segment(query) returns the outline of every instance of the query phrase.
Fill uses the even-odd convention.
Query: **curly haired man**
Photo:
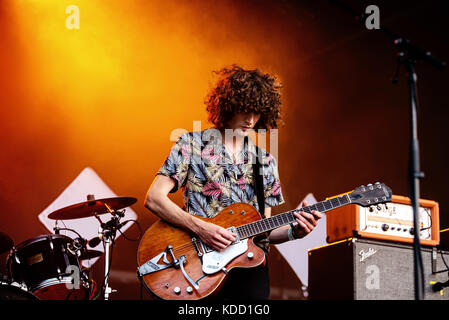
[[[248,137],[252,130],[277,128],[281,120],[281,101],[280,90],[281,86],[276,77],[257,70],[246,70],[236,65],[232,65],[217,72],[220,78],[215,86],[206,97],[205,102],[210,121],[213,127],[200,132],[192,132],[182,135],[172,148],[168,157],[158,172],[147,194],[145,206],[162,219],[196,234],[206,245],[218,252],[227,248],[236,238],[232,232],[197,216],[211,218],[233,203],[244,202],[252,205],[265,217],[271,217],[271,208],[284,202],[275,158],[268,152],[255,146]],[[266,265],[253,268],[232,270],[226,282],[217,295],[217,299],[269,299],[269,273]],[[313,211],[311,213],[295,212],[296,224],[278,228],[258,239],[260,246],[267,249],[267,243],[276,244],[303,237],[312,231],[322,216],[321,212]],[[261,182],[262,186],[263,201],[257,198],[256,185],[256,173],[253,164],[258,160],[263,170]],[[181,188],[184,193],[185,207],[181,208],[168,198],[168,194],[176,191]]]

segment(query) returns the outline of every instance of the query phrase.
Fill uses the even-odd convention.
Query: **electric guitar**
[[[265,252],[253,242],[254,237],[282,226],[295,222],[294,211],[310,212],[314,210],[325,212],[349,204],[357,204],[365,207],[392,201],[392,190],[384,184],[379,182],[373,185],[361,186],[353,191],[309,206],[282,213],[263,219],[255,208],[248,204],[242,203],[236,203],[227,207],[213,218],[200,218],[226,228],[237,235],[236,240],[229,246],[221,252],[214,251],[199,240],[195,235],[161,220],[156,221],[143,235],[138,248],[138,276],[148,291],[158,298],[172,300],[195,300],[204,298],[217,292],[223,283],[230,270],[234,268],[248,268],[262,265],[265,261]]]

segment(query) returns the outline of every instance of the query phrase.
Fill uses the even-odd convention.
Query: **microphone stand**
[[[408,79],[410,112],[410,139],[409,162],[409,189],[411,202],[413,209],[414,241],[413,246],[414,250],[414,271],[415,293],[415,300],[420,300],[424,299],[424,279],[420,240],[419,206],[420,190],[419,179],[424,178],[424,173],[420,171],[419,154],[419,147],[417,126],[418,120],[417,111],[418,107],[416,62],[420,60],[425,61],[429,63],[438,69],[442,70],[446,68],[446,63],[434,56],[428,51],[413,44],[408,40],[395,34],[386,28],[379,28],[383,33],[392,40],[398,51],[397,57],[397,65],[394,78],[392,83],[397,83],[399,70],[402,64],[405,67]],[[363,23],[365,20],[365,15],[359,13],[340,1],[336,0],[329,1],[343,8],[354,16],[358,22]]]
[[[415,67],[416,59],[407,46],[402,46],[402,39],[398,39],[394,41],[399,50],[398,57],[398,69],[402,63],[405,68],[407,73],[409,92],[410,133],[409,162],[409,190],[411,202],[413,209],[413,224],[414,248],[413,252],[414,258],[414,273],[415,295],[415,300],[424,300],[424,277],[422,257],[421,252],[420,237],[419,205],[420,193],[420,179],[424,178],[424,174],[420,169],[420,160],[418,134],[418,118],[417,111],[418,107],[417,94],[417,76]]]
[[[446,63],[433,56],[430,52],[419,47],[413,44],[408,40],[396,35],[388,30],[384,29],[381,30],[391,38],[398,51],[397,56],[397,63],[396,74],[393,83],[397,83],[399,69],[403,64],[407,74],[409,93],[410,138],[409,157],[409,190],[411,202],[413,209],[413,231],[414,238],[413,245],[414,267],[415,300],[424,300],[424,272],[421,252],[420,235],[421,227],[419,219],[420,179],[424,178],[424,174],[420,169],[420,159],[418,135],[418,109],[417,82],[416,63],[421,60],[426,61],[438,69],[442,70],[446,67]]]

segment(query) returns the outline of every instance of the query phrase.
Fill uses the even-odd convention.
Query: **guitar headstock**
[[[383,183],[377,182],[374,184],[369,184],[366,186],[361,186],[357,188],[352,192],[348,195],[352,203],[358,204],[362,206],[366,207],[380,203],[391,202],[392,198],[392,190],[387,186]]]

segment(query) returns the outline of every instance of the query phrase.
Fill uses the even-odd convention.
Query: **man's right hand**
[[[168,193],[175,187],[176,183],[174,179],[162,175],[158,175],[153,182],[147,194],[145,201],[145,206],[160,218],[172,224],[179,226],[196,234],[204,244],[217,251],[221,251],[231,244],[237,238],[234,234],[224,228],[199,218],[183,210],[168,197]]]
[[[198,227],[195,232],[202,242],[211,248],[217,251],[221,251],[223,250],[236,240],[236,235],[228,230],[222,227],[215,224],[198,219],[199,223],[197,225]]]

